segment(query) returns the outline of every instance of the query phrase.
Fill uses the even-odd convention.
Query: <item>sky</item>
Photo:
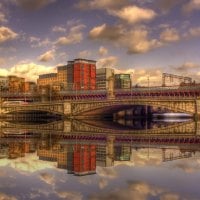
[[[97,67],[107,67],[114,68],[116,73],[131,73],[134,84],[146,84],[149,76],[150,85],[161,85],[161,81],[162,73],[168,73],[192,77],[196,82],[200,82],[200,58],[199,54],[200,50],[200,0],[95,0],[0,0],[0,75],[16,75],[24,77],[28,80],[36,80],[39,74],[56,72],[56,66],[67,64],[67,61],[79,58],[92,59],[97,61]]]

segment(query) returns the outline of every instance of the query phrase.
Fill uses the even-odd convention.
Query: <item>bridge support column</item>
[[[200,120],[200,99],[196,99],[195,102],[195,112],[194,116],[195,120],[198,120],[196,121]]]
[[[71,103],[69,102],[64,102],[64,106],[63,104],[64,108],[63,110],[65,111],[63,112],[66,117],[71,117],[72,113]]]
[[[114,158],[114,144],[115,136],[107,136],[106,149],[106,166],[113,166]]]

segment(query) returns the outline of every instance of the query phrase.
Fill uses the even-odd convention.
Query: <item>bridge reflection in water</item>
[[[110,125],[104,123],[104,128],[100,122],[91,122],[73,121],[61,121],[45,124],[37,124],[33,125],[27,124],[14,124],[7,122],[1,121],[0,142],[0,158],[14,159],[19,157],[23,157],[30,153],[37,153],[38,159],[50,162],[57,162],[57,167],[67,170],[67,172],[76,175],[87,175],[96,173],[96,166],[102,166],[107,167],[117,165],[123,163],[127,163],[136,165],[140,163],[143,158],[147,162],[153,159],[155,161],[159,163],[178,159],[185,159],[191,157],[197,156],[200,149],[200,142],[199,127],[198,123],[191,120],[178,123],[157,123],[156,125],[152,123],[147,129],[142,129],[138,130],[133,127],[123,128],[122,126]]]

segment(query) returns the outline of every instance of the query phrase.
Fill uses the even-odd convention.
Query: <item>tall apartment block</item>
[[[109,89],[108,88],[108,82],[109,78],[113,76],[114,74],[114,69],[108,68],[100,68],[96,70],[96,89],[103,90]]]
[[[82,59],[79,58],[72,61],[68,61],[67,70],[67,80],[69,88],[70,86],[75,90],[92,90],[96,89],[96,61],[92,60]]]

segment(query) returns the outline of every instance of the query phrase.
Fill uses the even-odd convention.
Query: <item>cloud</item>
[[[160,9],[161,9],[164,14],[168,13],[171,9],[181,3],[182,0],[159,0],[155,2],[155,6],[156,6]]]
[[[179,195],[174,193],[175,194],[171,193],[167,193],[163,195],[160,197],[160,200],[180,200],[180,196]]]
[[[30,44],[32,48],[42,47],[46,47],[53,44],[52,43],[48,38],[46,38],[43,40],[37,37],[31,36],[29,39]]]
[[[66,29],[61,26],[54,26],[52,29],[53,32],[58,32],[63,33],[61,32],[66,32]]]
[[[109,68],[115,67],[118,61],[118,58],[114,56],[110,56],[108,57],[99,59],[97,62],[97,66],[98,68],[105,67],[111,67]]]
[[[101,9],[105,10],[103,9],[119,8],[128,4],[128,0],[114,0],[116,1],[110,0],[100,0],[102,1],[96,0],[83,0],[79,1],[76,5],[77,8],[86,10],[91,9]]]
[[[89,35],[90,38],[93,39],[97,39],[110,40],[112,41],[117,40],[121,37],[123,36],[123,31],[122,27],[118,26],[109,26],[105,24],[102,24],[102,25],[94,27],[94,28],[90,30]]]
[[[191,70],[200,69],[200,64],[195,63],[191,62],[187,62],[183,63],[183,64],[179,66],[175,66],[172,68],[180,72],[184,72],[185,73],[187,71]]]
[[[190,13],[194,11],[195,10],[200,10],[200,0],[190,0],[189,2],[184,5],[183,4],[182,10],[186,13]]]
[[[91,54],[91,52],[87,50],[86,50],[79,52],[78,56],[82,58],[88,58]]]
[[[1,26],[0,29],[0,43],[3,43],[10,40],[17,39],[15,38],[19,35],[13,31],[9,28],[7,27]]]
[[[196,37],[200,37],[200,27],[196,27],[194,28],[190,28],[188,34],[188,36]]]
[[[48,51],[38,57],[38,60],[42,62],[47,62],[53,60],[54,60],[55,56],[55,50],[52,50]]]
[[[0,76],[7,76],[9,73],[7,69],[0,68]]]
[[[150,65],[148,69],[135,68],[125,69],[120,69],[114,68],[115,73],[127,73],[132,75],[133,82],[134,86],[135,84],[143,86],[147,86],[148,84],[148,79],[150,84],[150,85],[159,86],[161,85],[162,74],[163,68],[162,71],[160,67],[152,67]]]
[[[27,10],[32,11],[40,9],[52,3],[56,2],[56,0],[27,0],[29,1],[25,0],[16,0],[16,2],[15,0],[16,4]]]
[[[153,10],[144,8],[142,8],[135,6],[128,6],[118,10],[112,10],[108,11],[110,15],[116,16],[125,21],[132,24],[144,21],[148,21],[153,19],[154,17],[155,19],[156,14]]]
[[[102,46],[99,48],[99,53],[101,56],[105,56],[108,52],[108,49]]]
[[[162,44],[158,40],[154,39],[149,39],[149,34],[148,30],[144,27],[136,27],[133,29],[129,30],[122,26],[109,26],[105,24],[98,26],[90,30],[89,34],[89,38],[95,40],[103,40],[111,42],[116,46],[123,47],[127,48],[127,52],[130,54],[144,53],[156,48],[160,47]]]
[[[9,74],[16,75],[22,77],[23,77],[27,80],[34,81],[36,81],[38,77],[40,74],[44,74],[48,73],[55,72],[55,68],[53,67],[43,66],[45,65],[39,65],[35,63],[27,61],[23,61],[18,63],[11,68],[10,67]]]
[[[6,17],[4,13],[0,11],[0,22],[2,23],[7,22],[7,21]]]
[[[67,45],[80,43],[83,39],[83,33],[80,31],[87,26],[84,26],[86,25],[81,24],[71,27],[69,33],[65,36],[63,36],[57,39],[56,44],[59,45]]]
[[[180,40],[180,36],[178,32],[175,28],[166,28],[165,30],[161,32],[160,37],[160,39],[164,42],[175,42]]]
[[[0,66],[4,65],[6,62],[5,58],[1,58],[0,56]]]
[[[145,53],[154,49],[162,46],[162,43],[156,39],[149,39],[149,33],[147,29],[143,28],[140,28],[132,30],[131,31],[126,33],[121,40],[121,44],[126,47],[128,48],[128,53],[131,54],[136,54]]]
[[[2,193],[0,193],[0,200],[17,200],[17,198],[13,196]]]

